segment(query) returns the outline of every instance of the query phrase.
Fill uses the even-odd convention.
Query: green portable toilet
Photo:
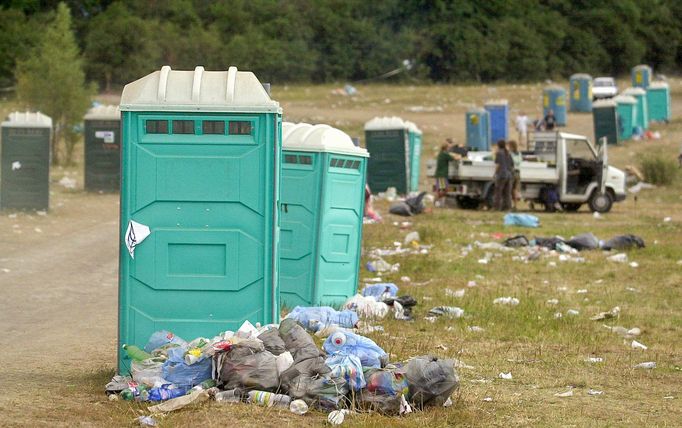
[[[650,85],[652,76],[652,69],[647,65],[637,65],[631,69],[631,78],[633,87],[640,87],[646,89]]]
[[[52,129],[52,122],[51,118],[41,113],[23,112],[14,112],[1,124],[0,167],[0,209],[37,210],[47,210],[49,206],[49,179],[50,157],[50,144]]]
[[[627,95],[631,96],[635,98],[637,102],[637,106],[636,119],[635,127],[640,128],[643,132],[649,128],[648,117],[648,107],[646,93],[644,89],[638,87],[636,88],[629,88],[624,91],[622,95]]]
[[[592,107],[595,141],[599,141],[601,138],[606,137],[608,144],[618,144],[619,140],[619,127],[616,102],[612,100],[599,100],[594,102]]]
[[[651,83],[646,90],[646,94],[648,111],[648,120],[655,122],[669,122],[671,115],[671,101],[669,85],[665,82],[661,81],[656,81]]]
[[[100,105],[89,110],[84,118],[84,188],[88,191],[118,191],[120,183],[120,113],[118,106],[106,105]]]
[[[543,89],[543,116],[546,116],[550,109],[554,111],[557,126],[566,126],[567,122],[566,90],[562,87],[557,85],[551,85]]]
[[[279,246],[280,262],[280,293],[282,305],[291,308],[298,306],[340,305],[357,292],[363,219],[366,164],[368,154],[366,150],[355,146],[349,136],[340,130],[324,125],[295,124],[285,123],[283,129],[281,197],[281,226]]]
[[[254,74],[230,67],[228,71],[204,71],[203,66],[191,71],[175,71],[166,65],[160,70],[126,85],[121,98],[122,152],[119,295],[119,373],[126,373],[130,361],[120,347],[124,343],[143,346],[154,331],[166,329],[184,338],[212,337],[222,331],[237,329],[244,321],[265,324],[279,321],[278,255],[277,246],[279,231],[278,215],[281,143],[281,108],[268,94]]]
[[[408,194],[410,187],[410,154],[408,128],[403,120],[397,117],[377,117],[365,123],[365,145],[368,152],[372,154],[367,163],[367,181],[373,192],[382,192],[391,187],[395,187],[398,194]]]
[[[491,134],[490,127],[489,112],[482,108],[475,107],[469,109],[465,115],[466,143],[467,147],[476,151],[485,151],[490,150],[491,142]]]
[[[592,108],[592,87],[593,83],[592,78],[589,74],[581,73],[571,75],[569,80],[570,92],[570,112],[590,112]]]
[[[421,154],[422,132],[413,122],[405,121],[408,128],[408,133],[410,156],[409,168],[410,170],[410,181],[409,192],[418,192],[419,188]]]
[[[637,101],[634,97],[627,95],[619,95],[613,98],[617,105],[616,109],[619,121],[620,140],[629,140],[632,136],[636,122],[637,106]]]

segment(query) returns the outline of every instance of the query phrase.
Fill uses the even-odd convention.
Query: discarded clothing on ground
[[[405,199],[405,201],[401,201],[394,203],[390,206],[389,211],[392,214],[403,216],[411,216],[415,215],[420,214],[424,211],[425,207],[423,202],[426,192],[422,192],[416,196]]]
[[[634,235],[629,234],[625,235],[617,236],[607,241],[603,244],[602,248],[606,250],[622,250],[634,248],[644,248],[645,244],[642,238]]]

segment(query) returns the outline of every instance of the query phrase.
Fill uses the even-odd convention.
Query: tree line
[[[529,81],[567,76],[576,72],[619,75],[628,72],[631,66],[644,62],[665,73],[682,65],[682,1],[672,0],[264,0],[67,0],[75,39],[87,81],[94,82],[103,90],[113,90],[166,64],[176,69],[191,69],[200,64],[209,69],[225,69],[231,65],[256,72],[263,82],[351,82],[375,78],[389,71],[399,70],[391,79],[440,82]],[[56,18],[57,0],[5,0],[0,7],[0,88],[16,85],[18,63],[27,60],[45,35],[45,27]]]

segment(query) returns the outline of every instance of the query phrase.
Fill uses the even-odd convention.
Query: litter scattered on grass
[[[500,297],[493,300],[493,304],[502,305],[517,306],[520,302],[518,298],[512,297]]]

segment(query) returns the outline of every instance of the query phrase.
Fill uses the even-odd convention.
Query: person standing
[[[515,211],[517,208],[517,202],[521,199],[520,184],[520,168],[522,160],[522,154],[519,152],[517,142],[512,139],[509,143],[509,149],[511,157],[513,161],[513,165],[514,169],[512,183],[512,207]]]
[[[519,144],[524,145],[522,146],[527,147],[527,143],[528,125],[530,121],[528,117],[522,110],[515,118],[515,127],[517,131]]]
[[[449,152],[450,144],[446,143],[441,145],[441,149],[438,155],[435,174],[435,184],[434,189],[436,193],[436,199],[435,203],[437,207],[441,199],[446,196],[448,187],[448,182],[449,162],[454,159],[459,159],[460,156]]]
[[[497,152],[495,158],[494,193],[494,198],[493,205],[494,209],[501,211],[506,211],[511,209],[511,196],[513,176],[514,167],[512,158],[507,148],[504,140],[497,141]]]
[[[552,109],[550,109],[547,114],[544,118],[543,122],[544,124],[544,129],[547,131],[553,131],[555,128],[557,123],[556,122],[556,118]]]

